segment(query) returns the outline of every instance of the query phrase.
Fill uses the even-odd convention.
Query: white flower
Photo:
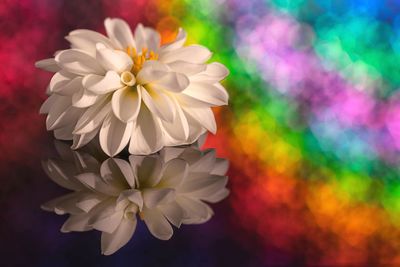
[[[206,63],[212,54],[207,48],[197,45],[184,46],[186,39],[186,32],[180,28],[176,41],[160,46],[160,34],[152,29],[138,24],[133,35],[126,21],[119,19],[105,19],[107,37],[91,30],[74,30],[66,37],[72,48],[56,52],[55,57],[36,62],[36,66],[49,71],[56,72],[52,78],[48,87],[49,98],[42,104],[41,113],[48,113],[46,124],[48,130],[54,130],[55,138],[63,140],[73,140],[73,148],[78,148],[86,144],[99,133],[100,144],[105,153],[113,157],[129,144],[129,153],[134,154],[151,154],[166,146],[182,145],[192,143],[207,130],[216,133],[216,123],[211,107],[215,106],[226,105],[228,101],[228,94],[220,83],[228,74],[228,70],[220,63]]]
[[[159,153],[148,156],[130,156],[128,161],[116,158],[108,158],[102,162],[91,155],[78,151],[72,151],[59,143],[57,147],[62,160],[48,159],[43,165],[44,169],[51,179],[63,187],[75,191],[45,203],[41,208],[61,214],[71,214],[60,230],[64,232],[96,230],[102,231],[101,243],[102,253],[108,255],[113,253],[126,244],[134,234],[138,218],[143,220],[152,234],[159,239],[168,240],[174,234],[171,224],[179,228],[181,224],[196,224],[203,223],[209,220],[213,214],[212,209],[204,201],[214,203],[223,199],[230,193],[226,187],[227,181],[226,173],[228,168],[228,162],[223,159],[216,158],[213,150],[200,151],[197,147],[164,148]]]

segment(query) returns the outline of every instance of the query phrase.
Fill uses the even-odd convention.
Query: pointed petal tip
[[[209,129],[209,132],[214,135],[216,135],[217,131],[217,130],[216,126],[215,128]]]
[[[64,227],[63,225],[60,230],[61,233],[67,233],[72,232],[70,230],[66,229],[65,225]]]
[[[113,254],[114,253],[116,252],[114,251],[112,251],[108,249],[105,249],[101,248],[101,254],[105,256],[109,256]]]

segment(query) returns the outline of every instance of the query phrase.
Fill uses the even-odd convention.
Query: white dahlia
[[[225,198],[230,193],[226,186],[228,179],[225,175],[228,168],[228,163],[225,159],[216,158],[214,150],[201,151],[194,146],[190,147],[164,148],[159,153],[147,156],[130,155],[129,160],[117,158],[109,158],[103,161],[101,156],[92,155],[78,151],[72,151],[58,143],[58,148],[61,159],[50,159],[42,163],[44,169],[51,179],[63,187],[74,191],[50,201],[43,205],[43,209],[61,214],[69,214],[70,216],[61,228],[62,232],[98,230],[102,232],[101,241],[102,254],[110,255],[126,244],[132,237],[135,231],[138,220],[143,220],[148,228],[152,235],[162,240],[169,240],[173,234],[173,225],[178,228],[183,224],[199,224],[208,221],[213,215],[212,209],[206,202],[215,203]]]
[[[133,154],[151,154],[166,146],[172,146],[192,143],[207,130],[216,133],[216,123],[211,107],[225,105],[228,101],[228,94],[220,82],[228,75],[228,71],[222,64],[215,62],[206,64],[212,53],[205,47],[198,45],[183,46],[186,40],[186,32],[180,28],[176,41],[160,46],[160,34],[153,29],[138,24],[133,35],[126,21],[119,19],[105,19],[107,37],[95,31],[79,29],[71,32],[66,37],[72,48],[56,52],[54,58],[38,61],[35,66],[55,73],[48,87],[49,96],[42,106],[41,113],[48,114],[46,124],[48,130],[54,130],[55,138],[63,140],[73,140],[73,148],[78,148],[86,144],[99,133],[99,141],[104,152],[111,156],[117,155],[129,142],[129,152]]]

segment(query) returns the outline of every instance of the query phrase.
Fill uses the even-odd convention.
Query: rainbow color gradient
[[[214,53],[212,60],[223,62],[231,72],[224,84],[230,95],[230,105],[216,110],[219,129],[217,135],[209,136],[206,146],[216,148],[220,157],[228,158],[232,164],[229,172],[231,195],[227,200],[226,216],[231,228],[236,230],[232,237],[246,247],[257,247],[257,259],[261,259],[262,266],[363,266],[400,265],[400,94],[400,2],[393,0],[205,0],[199,1],[179,0],[165,1],[161,0],[35,1],[22,0],[0,2],[0,14],[3,18],[0,60],[11,64],[0,66],[0,95],[1,111],[0,128],[7,126],[8,131],[0,131],[0,150],[18,151],[33,155],[39,144],[32,144],[32,140],[44,135],[44,119],[35,113],[45,97],[44,92],[49,75],[33,69],[33,62],[51,56],[54,51],[68,45],[62,37],[74,28],[85,28],[105,32],[102,23],[105,17],[122,17],[133,27],[139,22],[154,27],[162,33],[164,43],[171,40],[180,26],[188,32],[188,43],[198,43],[209,47]],[[15,151],[1,157],[2,167],[18,159]],[[18,131],[28,123],[27,133]],[[16,141],[11,144],[7,141],[12,136]]]
[[[217,54],[215,58],[228,66],[232,72],[226,84],[231,95],[230,108],[219,111],[219,123],[223,129],[208,145],[218,147],[232,162],[231,179],[233,192],[230,201],[236,216],[231,220],[245,231],[256,234],[265,248],[265,263],[289,263],[296,259],[310,265],[354,265],[361,266],[400,263],[400,173],[399,169],[400,131],[400,104],[397,89],[400,84],[399,16],[400,3],[395,1],[221,1],[220,5],[205,2],[201,5],[185,3],[189,15],[181,19],[181,23],[198,42],[208,45]]]

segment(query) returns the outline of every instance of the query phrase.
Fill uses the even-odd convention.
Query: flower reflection
[[[101,152],[97,151],[89,153],[82,151],[73,151],[65,143],[57,142],[56,147],[61,159],[49,159],[43,162],[44,169],[50,178],[59,185],[74,191],[46,203],[41,207],[45,210],[52,211],[58,214],[69,214],[70,216],[61,228],[62,232],[97,230],[102,231],[101,242],[101,249],[103,254],[110,255],[126,244],[134,234],[138,218],[143,220],[151,233],[156,237],[163,240],[169,240],[174,233],[171,224],[179,228],[181,224],[199,224],[208,221],[214,213],[207,203],[215,203],[225,198],[230,193],[226,187],[228,179],[225,175],[228,168],[228,160],[216,158],[214,149],[201,150],[196,146],[165,148],[156,154],[145,156],[138,156],[132,155],[126,160],[119,158],[105,158]]]

